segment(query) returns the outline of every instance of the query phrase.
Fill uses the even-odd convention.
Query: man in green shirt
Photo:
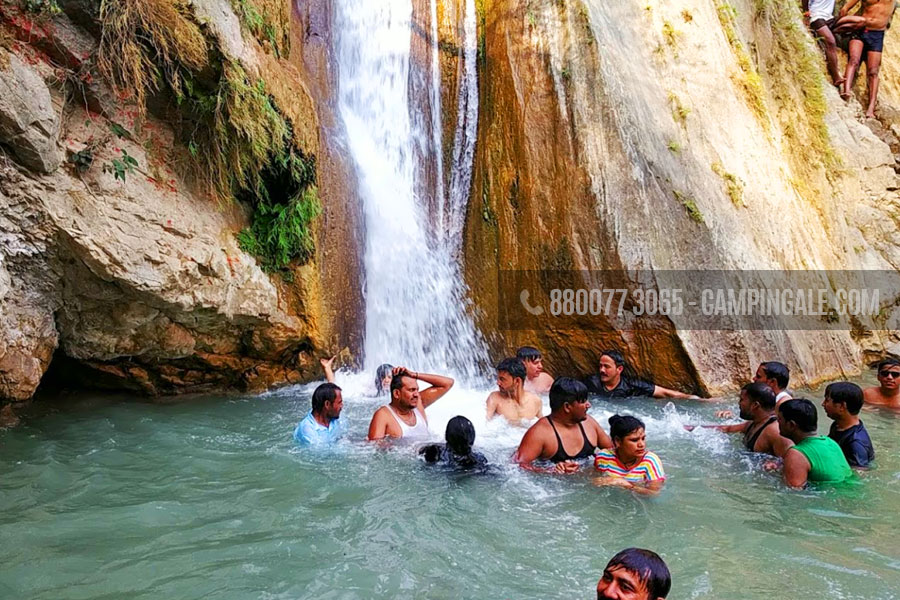
[[[797,488],[803,487],[809,482],[832,483],[840,483],[851,477],[852,471],[839,445],[828,437],[817,435],[817,409],[811,401],[802,398],[787,400],[778,407],[777,416],[781,434],[796,444],[785,453],[783,475],[786,485]]]

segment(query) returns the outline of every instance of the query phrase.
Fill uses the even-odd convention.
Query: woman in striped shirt
[[[615,415],[609,419],[611,437],[614,444],[614,449],[598,449],[595,454],[594,465],[599,475],[593,482],[598,486],[615,485],[628,488],[640,493],[654,495],[660,491],[666,478],[660,459],[655,453],[646,450],[645,424],[635,417]]]

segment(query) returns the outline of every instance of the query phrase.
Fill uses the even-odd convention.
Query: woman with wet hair
[[[475,432],[474,427],[470,420],[463,416],[455,416],[448,422],[445,434],[446,444],[430,444],[422,447],[419,451],[427,463],[443,463],[462,469],[482,469],[487,467],[487,460],[483,454],[472,450],[475,438]]]
[[[628,488],[640,493],[653,495],[660,491],[666,478],[660,459],[656,454],[646,449],[645,424],[634,416],[617,414],[609,418],[610,436],[614,445],[613,449],[599,449],[595,454],[594,464],[599,476],[595,478],[595,484],[600,486],[615,485]]]
[[[377,368],[374,381],[375,387],[374,397],[378,397],[389,393],[389,389],[392,377],[393,366],[386,363],[381,365]],[[336,355],[329,358],[323,358],[319,360],[328,383],[335,383],[335,378],[333,370],[333,364],[337,357]]]

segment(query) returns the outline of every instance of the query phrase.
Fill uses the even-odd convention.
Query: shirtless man
[[[452,378],[431,374],[413,372],[404,367],[394,367],[390,387],[391,402],[375,411],[369,427],[368,436],[369,441],[380,440],[386,438],[402,438],[406,441],[415,442],[423,442],[429,440],[431,436],[424,410],[446,394],[455,382]],[[419,380],[431,385],[420,392],[418,386]]]
[[[590,406],[587,388],[582,382],[566,377],[562,377],[555,380],[549,392],[551,415],[538,420],[525,434],[513,459],[523,467],[532,470],[539,470],[532,465],[535,460],[547,460],[556,464],[550,472],[570,474],[578,471],[581,466],[578,461],[591,457],[597,447],[612,448],[613,444],[609,436],[593,418],[586,414]]]
[[[522,346],[517,351],[517,358],[524,363],[526,371],[526,377],[524,385],[526,391],[536,394],[544,394],[548,392],[554,380],[552,376],[543,371],[542,362],[542,356],[540,352],[537,348],[526,346]]]
[[[497,384],[500,391],[494,391],[488,396],[486,404],[487,410],[487,420],[491,420],[496,414],[503,415],[511,425],[520,425],[523,421],[540,418],[542,410],[542,403],[540,398],[533,393],[525,391],[524,384],[526,377],[526,367],[519,358],[506,358],[497,365]]]
[[[900,360],[889,358],[880,362],[877,366],[877,377],[880,385],[871,387],[864,390],[864,399],[865,403],[874,405],[883,406],[896,409],[900,409]]]
[[[744,446],[750,452],[769,454],[781,458],[792,444],[788,439],[782,437],[777,423],[775,394],[769,386],[763,383],[758,382],[745,385],[741,390],[739,404],[740,418],[745,419],[743,423],[732,425],[704,425],[703,428],[711,428],[727,433],[742,433],[744,437]],[[685,426],[690,431],[694,426]]]
[[[895,0],[862,0],[862,9],[860,15],[848,15],[849,11],[857,5],[860,0],[849,0],[843,7],[833,29],[834,33],[849,33],[853,36],[849,43],[844,85],[840,96],[846,100],[850,98],[853,84],[863,56],[865,53],[869,98],[866,114],[866,118],[874,118],[879,84],[879,75],[885,32],[895,9]]]

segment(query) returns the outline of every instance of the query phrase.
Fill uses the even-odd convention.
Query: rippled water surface
[[[355,377],[345,383],[345,410],[351,424],[350,438],[330,452],[297,449],[290,438],[294,425],[308,410],[310,388],[298,388],[256,398],[211,398],[167,405],[91,402],[29,419],[24,427],[0,433],[0,597],[42,599],[135,598],[589,598],[608,557],[630,544],[655,549],[665,557],[675,577],[671,598],[831,598],[886,599],[900,596],[900,459],[898,453],[899,416],[882,412],[865,412],[863,417],[877,448],[878,466],[857,485],[837,490],[789,492],[740,450],[738,439],[707,431],[685,433],[680,424],[710,419],[717,405],[690,402],[671,406],[649,400],[594,406],[590,412],[604,424],[614,410],[634,412],[647,420],[650,447],[661,456],[670,479],[660,497],[647,499],[617,488],[595,488],[587,476],[559,477],[524,473],[506,464],[522,432],[482,418],[484,391],[455,390],[428,411],[434,429],[441,431],[449,417],[462,412],[475,421],[479,447],[500,466],[494,475],[459,477],[426,468],[409,448],[378,449],[361,441],[378,400],[362,396],[364,385]]]

